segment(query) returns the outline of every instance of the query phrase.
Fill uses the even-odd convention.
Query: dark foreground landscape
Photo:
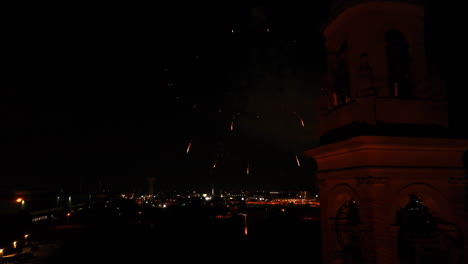
[[[319,224],[317,220],[318,208],[295,206],[265,206],[252,208],[239,205],[228,207],[189,207],[175,206],[164,208],[145,207],[123,199],[115,202],[89,205],[70,212],[62,212],[51,220],[41,221],[27,225],[28,238],[17,240],[17,248],[5,248],[3,263],[130,263],[205,262],[279,262],[306,261],[310,263],[320,263],[320,237]]]

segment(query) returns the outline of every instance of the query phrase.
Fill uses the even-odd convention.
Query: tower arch
[[[395,198],[395,202],[391,208],[392,211],[395,212],[402,208],[406,206],[408,202],[408,197],[415,195],[426,204],[428,208],[431,208],[431,211],[437,215],[443,216],[451,220],[453,213],[450,208],[449,200],[445,197],[443,193],[435,187],[430,184],[422,182],[414,182],[406,185],[401,188]]]

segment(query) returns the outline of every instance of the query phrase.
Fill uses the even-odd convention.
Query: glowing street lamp
[[[15,200],[16,203],[20,203],[21,204],[21,208],[24,208],[25,204],[25,200],[23,198],[19,197]]]

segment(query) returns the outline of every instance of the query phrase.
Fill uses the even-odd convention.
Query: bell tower
[[[331,17],[322,28],[327,52],[327,82],[321,90],[320,129],[320,146],[304,153],[317,161],[317,175],[321,200],[323,263],[438,263],[442,261],[450,263],[462,263],[468,260],[468,222],[467,203],[465,193],[467,184],[466,155],[468,140],[449,138],[447,94],[444,83],[432,74],[426,60],[425,41],[424,8],[422,1],[410,0],[342,0],[333,2]]]
[[[383,130],[408,130],[399,134],[410,134],[416,127],[433,136],[442,136],[448,126],[447,99],[445,87],[437,78],[429,75],[430,70],[426,62],[424,30],[424,7],[416,1],[343,1],[335,1],[333,14],[323,29],[327,54],[328,82],[322,90],[321,142],[331,142],[340,138],[366,133],[388,133]]]

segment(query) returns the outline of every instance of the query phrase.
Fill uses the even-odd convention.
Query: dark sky
[[[94,1],[25,2],[1,10],[4,75],[0,98],[1,127],[0,134],[0,171],[3,187],[12,189],[31,188],[82,190],[96,191],[98,183],[117,191],[143,191],[146,177],[155,177],[157,190],[210,188],[212,184],[221,189],[304,189],[311,185],[310,162],[300,152],[317,144],[315,100],[324,70],[323,40],[319,29],[328,13],[328,0],[310,2],[291,0],[286,2],[258,1],[149,1],[111,1],[99,4]],[[192,142],[190,153],[186,153],[188,142]],[[296,154],[301,162],[301,168],[296,165]],[[444,57],[438,56],[436,60],[444,62]],[[230,130],[230,123],[234,121],[234,130]]]

